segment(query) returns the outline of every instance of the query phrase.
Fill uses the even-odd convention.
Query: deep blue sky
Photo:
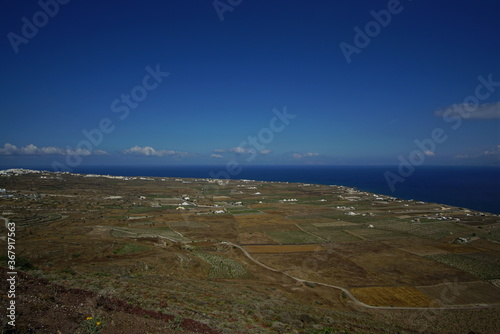
[[[408,158],[414,150],[426,151],[413,141],[428,139],[435,128],[442,128],[447,138],[424,153],[425,164],[500,164],[500,2],[495,0],[465,1],[402,0],[387,25],[372,33],[369,43],[351,55],[349,64],[340,47],[342,42],[355,46],[355,26],[364,31],[367,23],[374,20],[371,11],[387,10],[389,1],[277,1],[243,0],[220,18],[211,0],[173,1],[72,1],[59,7],[58,13],[41,24],[36,35],[13,47],[13,34],[22,37],[23,17],[43,19],[39,2],[7,0],[1,13],[0,78],[0,165],[39,165],[53,162],[84,164],[104,163],[143,164],[199,163],[223,164],[234,158],[242,163],[309,164],[398,164],[400,156]],[[140,91],[148,67],[170,73],[122,120],[123,112],[114,113],[110,105],[123,94]],[[95,129],[107,117],[114,130],[104,134],[97,144],[87,143],[82,131]],[[457,113],[468,96],[474,96],[479,103],[466,118]],[[278,119],[270,130],[277,109],[282,113],[285,106],[288,114],[297,115],[285,125]],[[494,83],[488,89],[480,86],[479,76]],[[243,142],[250,136],[257,137],[257,146]],[[454,104],[455,112],[447,113],[449,123],[441,116]],[[120,100],[115,107],[126,106]]]

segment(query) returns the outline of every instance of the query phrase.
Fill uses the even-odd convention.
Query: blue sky
[[[0,46],[0,91],[0,165],[47,165],[55,161],[69,167],[86,164],[222,164],[234,159],[244,164],[395,164],[416,154],[428,164],[500,164],[500,2],[494,0],[466,1],[252,1],[248,0],[134,1],[109,2],[48,0],[19,2],[10,0],[2,11],[0,25],[4,37]],[[432,139],[434,129],[442,129],[445,140]],[[415,140],[426,142],[427,146],[418,147]],[[94,135],[86,138],[84,131]]]

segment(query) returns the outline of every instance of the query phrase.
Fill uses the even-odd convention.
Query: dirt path
[[[304,283],[308,282],[313,284],[332,288],[340,290],[346,294],[355,304],[362,307],[371,309],[394,310],[452,310],[475,309],[481,309],[500,306],[500,304],[487,305],[487,304],[475,306],[458,306],[436,307],[398,307],[376,306],[369,305],[360,301],[347,289],[342,287],[319,282],[301,279],[268,266],[262,263],[254,258],[242,247],[233,243],[229,242],[220,242],[223,244],[230,245],[237,248],[241,250],[246,257],[255,263],[264,268],[271,271],[282,274],[291,278],[299,282]]]

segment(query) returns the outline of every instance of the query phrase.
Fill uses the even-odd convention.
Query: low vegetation
[[[195,251],[194,254],[198,257],[209,263],[211,267],[209,274],[209,279],[248,279],[253,277],[250,272],[238,262],[232,259],[217,255],[213,254],[209,254],[205,252]]]

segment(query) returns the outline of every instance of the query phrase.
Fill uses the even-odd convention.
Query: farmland
[[[500,267],[498,263],[498,258],[489,257],[484,255],[472,254],[468,254],[436,254],[427,256],[428,258],[472,274],[479,278],[487,280],[492,279],[500,278]]]
[[[485,303],[497,304],[500,303],[500,291],[492,285],[484,281],[462,282],[455,281],[453,282],[447,282],[433,286],[418,287],[416,288],[435,300],[439,300],[443,305],[471,305]]]
[[[434,302],[431,298],[414,287],[402,286],[396,287],[376,287],[354,288],[350,291],[360,300],[365,303],[372,305],[384,305],[408,307],[423,307],[442,306]]]
[[[316,252],[326,250],[319,244],[309,244],[305,245],[281,245],[277,246],[277,245],[245,246],[245,249],[250,253],[291,253],[312,252]]]
[[[18,232],[19,271],[27,275],[23,282],[45,282],[53,303],[63,303],[66,309],[77,310],[81,305],[108,320],[111,333],[118,331],[118,321],[128,316],[138,323],[162,320],[139,315],[146,314],[199,321],[218,333],[314,333],[325,328],[370,334],[416,332],[429,324],[414,311],[398,308],[417,307],[429,312],[438,305],[441,316],[432,321],[441,332],[462,333],[462,329],[483,333],[497,331],[495,316],[499,309],[500,247],[494,240],[500,229],[500,217],[433,203],[418,203],[386,197],[381,200],[371,194],[347,187],[233,180],[223,183],[208,179],[188,179],[156,178],[120,180],[71,174],[58,174],[58,179],[42,179],[37,175],[0,177],[0,186],[17,197],[1,199],[0,206],[3,218],[17,223]],[[137,308],[134,312],[120,315],[97,301],[109,298]],[[72,305],[60,299],[62,288],[94,296]],[[38,288],[24,289],[22,302],[26,310],[37,310]],[[40,324],[41,319],[25,311],[20,318],[21,322]],[[79,329],[75,318],[60,314],[61,319]],[[0,243],[7,247],[6,238],[0,238]],[[7,258],[0,257],[5,268]]]

